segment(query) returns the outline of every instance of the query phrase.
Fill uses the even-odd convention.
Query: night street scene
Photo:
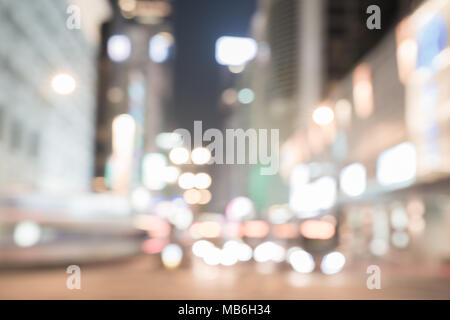
[[[450,300],[450,0],[0,0],[0,300],[435,300]],[[190,313],[188,303],[180,312]]]

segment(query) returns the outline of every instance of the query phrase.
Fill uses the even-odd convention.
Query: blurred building
[[[347,228],[353,229],[352,242],[354,254],[386,256],[394,260],[408,259],[404,249],[409,248],[410,259],[431,257],[441,262],[448,258],[450,247],[442,243],[448,243],[448,197],[447,186],[449,182],[447,137],[448,115],[444,111],[448,103],[447,91],[449,70],[448,42],[450,1],[429,1],[417,6],[403,2],[387,11],[393,18],[395,23],[359,58],[355,60],[345,76],[327,75],[331,81],[318,103],[309,106],[311,112],[304,126],[299,126],[295,133],[285,142],[283,156],[291,159],[292,163],[284,162],[284,169],[292,179],[292,173],[297,164],[304,164],[310,173],[309,181],[313,183],[324,177],[334,180],[335,186],[330,192],[335,199],[327,210],[317,210],[316,216],[328,211],[340,213]],[[333,116],[327,119],[318,109],[325,110]],[[322,201],[327,197],[328,191],[322,190]],[[344,240],[349,234],[348,230],[342,232]],[[339,54],[334,49],[331,54]],[[296,205],[303,205],[299,200]]]
[[[249,87],[255,92],[255,100],[250,104],[233,108],[229,124],[239,122],[241,127],[254,128],[271,128],[280,130],[280,144],[286,149],[289,144],[296,144],[295,153],[281,150],[281,176],[265,177],[260,177],[250,169],[244,176],[249,176],[248,183],[241,178],[236,180],[236,186],[246,189],[259,204],[259,208],[266,208],[272,204],[286,202],[288,198],[288,175],[286,171],[293,163],[310,159],[311,151],[307,146],[310,141],[314,139],[314,132],[310,131],[313,110],[323,101],[327,94],[354,66],[362,57],[375,47],[401,18],[417,6],[419,2],[406,0],[392,1],[299,1],[287,0],[267,1],[261,0],[257,11],[252,20],[251,35],[259,44],[258,56],[246,66],[238,81],[237,89]],[[369,30],[366,26],[367,15],[366,8],[371,5],[378,5],[381,10],[381,30]],[[235,176],[242,177],[242,171]]]
[[[172,10],[170,2],[162,1],[120,1],[114,4],[114,17],[102,27],[102,48],[99,67],[101,78],[99,82],[97,121],[95,175],[101,180],[105,176],[110,180],[114,170],[113,157],[113,121],[121,114],[131,114],[136,127],[135,137],[132,142],[134,146],[132,163],[130,167],[130,186],[142,184],[141,170],[142,160],[145,153],[159,151],[156,141],[157,133],[173,130],[173,105],[171,96],[172,72],[173,40],[170,18]],[[106,186],[98,183],[93,186],[98,191],[102,191]],[[107,181],[107,188],[113,188],[111,181]],[[120,57],[122,50],[126,51],[124,56]],[[125,44],[121,43],[116,39],[123,40]]]
[[[104,1],[96,1],[95,4],[87,1],[0,1],[0,34],[3,44],[0,49],[0,62],[2,70],[0,77],[0,152],[2,159],[0,166],[0,188],[3,192],[28,190],[56,192],[85,191],[89,190],[93,169],[93,164],[95,117],[96,58],[99,35],[95,32],[108,13],[108,4]],[[59,74],[69,75],[69,82],[75,80],[75,89],[69,94],[63,95],[55,91],[55,87],[65,84],[53,78]],[[68,29],[67,22],[71,14],[68,10],[69,5],[76,5],[81,17],[81,29]]]

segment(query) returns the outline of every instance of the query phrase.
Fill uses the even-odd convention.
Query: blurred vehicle
[[[126,198],[103,194],[88,194],[66,197],[60,197],[37,195],[3,198],[0,207],[0,228],[1,232],[0,245],[1,258],[0,267],[31,267],[64,264],[72,262],[81,263],[106,261],[130,256],[139,253],[141,232],[132,225],[130,207]]]

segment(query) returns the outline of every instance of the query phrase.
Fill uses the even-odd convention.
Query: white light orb
[[[316,124],[321,125],[321,126],[330,124],[334,119],[334,113],[332,109],[326,106],[321,106],[316,109],[313,113],[313,119]]]
[[[195,175],[195,187],[198,189],[205,189],[209,188],[212,182],[211,176],[209,174],[205,173],[199,173]]]
[[[166,62],[168,58],[170,53],[170,48],[173,43],[173,36],[166,32],[162,32],[155,35],[150,39],[149,44],[149,56],[152,61],[156,63],[161,63]]]
[[[226,65],[239,66],[244,65],[255,57],[258,51],[258,46],[255,40],[251,38],[244,37],[222,36],[216,40],[215,47],[215,57],[217,62],[222,65]]]
[[[166,173],[167,159],[165,155],[161,153],[149,153],[144,156],[142,168],[143,174],[143,181],[145,186],[151,190],[162,190],[166,185]]]
[[[199,165],[206,164],[211,158],[211,153],[209,149],[202,147],[198,147],[193,150],[191,156],[193,163]]]
[[[214,244],[206,240],[197,240],[192,246],[192,251],[194,255],[201,258],[205,257],[209,249],[214,248]]]
[[[178,267],[182,261],[183,253],[182,249],[179,245],[175,244],[170,244],[164,248],[161,254],[161,258],[164,266],[169,269],[173,269]]]
[[[122,62],[128,59],[131,53],[131,43],[129,37],[125,35],[113,35],[108,39],[107,44],[107,52],[110,59],[115,62]]]
[[[187,163],[189,160],[189,152],[186,148],[180,147],[176,147],[170,151],[169,156],[170,159],[173,163],[178,165]]]
[[[246,197],[237,197],[230,201],[226,208],[226,215],[229,220],[234,221],[239,221],[243,219],[241,218],[253,216],[254,212],[254,206],[252,200]]]
[[[149,209],[152,203],[152,197],[150,193],[146,188],[142,187],[139,187],[134,190],[133,191],[131,195],[131,202],[132,206],[136,211],[143,212]]]
[[[178,184],[180,188],[185,189],[189,189],[194,188],[195,184],[195,176],[193,173],[189,172],[184,172],[186,173],[181,174],[178,179]]]
[[[362,164],[358,163],[353,163],[346,167],[341,170],[340,177],[340,187],[342,191],[346,194],[351,197],[355,197],[359,196],[365,192],[366,186],[366,169]]]
[[[70,75],[66,73],[62,73],[54,76],[51,83],[53,90],[57,93],[61,95],[67,95],[71,93],[75,90],[76,86],[76,82],[74,78]]]
[[[320,267],[323,273],[328,275],[333,274],[340,272],[345,264],[346,259],[342,253],[336,251],[328,254],[323,257]]]
[[[310,273],[314,270],[315,266],[314,260],[311,254],[303,250],[297,250],[289,254],[289,261],[294,270],[300,273]]]
[[[18,246],[23,247],[29,247],[37,244],[40,239],[41,235],[41,230],[40,226],[36,223],[31,221],[23,221],[16,225],[13,235],[14,241]]]

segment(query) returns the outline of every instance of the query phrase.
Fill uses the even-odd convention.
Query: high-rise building
[[[0,188],[2,192],[20,191],[61,192],[84,191],[89,190],[93,170],[93,163],[95,116],[96,66],[97,46],[99,37],[96,31],[110,10],[107,1],[98,1],[94,3],[82,1],[0,1],[0,38],[2,42],[0,49],[0,63],[2,71],[0,75],[0,134]],[[78,29],[71,19],[79,19],[81,23]]]
[[[171,98],[171,60],[174,41],[170,21],[171,6],[169,2],[158,2],[136,1],[133,9],[129,9],[120,2],[114,6],[114,17],[102,27],[103,40],[98,73],[102,76],[99,82],[96,145],[95,177],[107,177],[106,185],[100,186],[99,191],[106,187],[115,188],[111,185],[110,176],[114,172],[113,127],[113,121],[122,114],[127,114],[131,116],[135,125],[135,135],[133,139],[132,163],[129,164],[129,180],[125,189],[141,184],[141,166],[143,157],[145,153],[158,151],[155,141],[158,133],[175,129],[168,126],[171,120],[171,110],[173,106]],[[122,58],[121,54],[123,48],[126,52]],[[154,3],[159,5],[153,8]]]

